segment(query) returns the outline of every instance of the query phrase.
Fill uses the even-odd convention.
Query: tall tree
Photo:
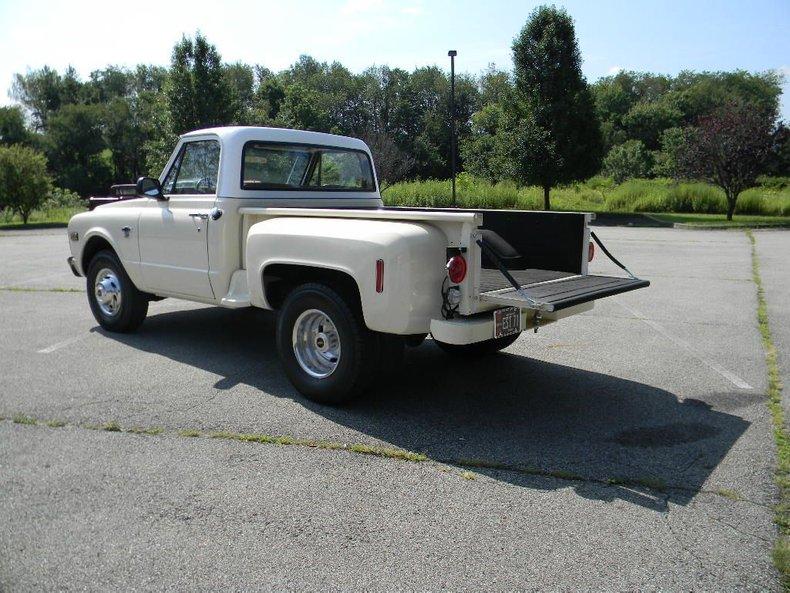
[[[45,138],[46,153],[55,175],[58,186],[72,190],[84,196],[106,191],[112,180],[113,168],[109,151],[105,151],[106,145],[104,139],[105,108],[101,105],[81,105],[73,104],[64,106],[51,116],[49,122],[49,131]]]
[[[684,147],[679,151],[677,168],[681,176],[705,180],[722,188],[727,198],[727,220],[731,220],[736,207],[737,198],[742,191],[756,184],[757,176],[762,173],[774,139],[775,111],[758,109],[753,105],[741,102],[732,102],[710,115],[700,118],[695,127],[689,131]]]
[[[193,40],[184,36],[174,48],[172,55],[170,75],[166,89],[173,130],[177,134],[200,128],[225,125],[235,122],[237,117],[236,106],[231,88],[225,75],[220,55],[216,49],[199,31]]]
[[[63,105],[81,102],[82,86],[77,76],[75,69],[70,66],[62,77],[57,71],[45,66],[41,70],[29,71],[25,74],[15,74],[10,96],[22,104],[31,114],[34,128],[38,131],[46,131],[49,117]]]
[[[16,106],[10,106],[6,107],[0,107],[0,145],[27,144],[31,142],[31,136],[26,127],[24,115],[21,109]]]
[[[581,58],[571,17],[562,9],[544,6],[535,9],[513,45],[515,72],[516,98],[512,106],[522,129],[515,147],[516,169],[520,182],[539,185],[543,188],[545,209],[550,209],[550,191],[553,186],[586,178],[596,173],[600,167],[602,151],[601,133],[590,90],[581,72]]]
[[[379,185],[379,189],[382,193],[389,187],[395,183],[404,180],[414,165],[414,159],[410,154],[398,148],[394,141],[385,132],[373,132],[364,136],[364,140],[370,149],[373,156]]]
[[[255,77],[253,68],[246,64],[239,62],[224,65],[224,72],[227,82],[231,89],[233,99],[235,103],[234,109],[237,115],[239,123],[247,124],[250,120],[252,111],[254,104],[254,83]]]

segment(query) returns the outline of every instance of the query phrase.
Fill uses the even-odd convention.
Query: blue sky
[[[457,70],[478,73],[492,62],[503,68],[511,68],[510,43],[538,2],[512,2],[493,0],[430,1],[426,0],[296,0],[291,2],[260,0],[256,2],[194,0],[186,2],[138,0],[133,3],[101,1],[0,0],[0,105],[12,102],[7,96],[13,73],[48,65],[61,69],[72,63],[82,76],[107,64],[168,63],[171,49],[181,35],[199,29],[217,46],[225,60],[262,64],[276,70],[289,66],[302,52],[327,61],[338,60],[356,72],[372,64],[387,64],[408,69],[427,64],[447,65],[447,49],[458,49]],[[705,70],[782,70],[790,81],[790,0],[712,1],[581,1],[557,2],[574,17],[584,63],[584,73],[591,82],[620,68],[675,74],[682,69]],[[790,120],[790,85],[785,83],[782,101],[782,117]]]

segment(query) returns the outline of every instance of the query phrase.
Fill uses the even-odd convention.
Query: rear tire
[[[93,315],[102,328],[114,332],[125,333],[134,331],[142,324],[147,314],[148,300],[145,295],[135,287],[115,253],[110,250],[104,250],[97,253],[92,259],[88,267],[86,279],[88,300]]]
[[[495,338],[475,343],[460,345],[446,343],[435,340],[436,345],[448,354],[461,357],[477,357],[491,355],[513,344],[519,337],[520,333],[500,338]]]
[[[296,389],[312,401],[323,404],[339,404],[350,400],[364,392],[371,382],[379,362],[379,340],[365,325],[361,317],[340,294],[328,286],[316,283],[308,283],[297,287],[287,296],[278,316],[276,341],[279,355],[286,374]]]

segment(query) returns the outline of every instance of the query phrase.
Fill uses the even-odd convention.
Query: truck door
[[[215,203],[219,164],[220,146],[216,139],[191,141],[183,144],[163,183],[163,192],[168,199],[163,201],[154,200],[142,212],[139,223],[139,236],[141,272],[146,289],[155,293],[160,292],[170,294],[210,299],[214,298],[209,279],[207,237],[210,211]]]

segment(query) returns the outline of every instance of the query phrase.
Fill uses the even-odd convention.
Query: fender
[[[335,270],[348,274],[357,283],[365,323],[371,330],[404,335],[428,332],[431,318],[440,317],[441,287],[445,275],[444,256],[448,241],[443,232],[435,227],[420,222],[338,218],[279,217],[265,220],[251,225],[246,242],[245,256],[251,305],[271,309],[263,290],[263,275],[267,266],[274,264],[300,265]],[[380,293],[376,286],[377,260],[383,261],[383,286]]]
[[[139,247],[136,234],[137,220],[137,215],[129,222],[133,234],[129,237],[120,238],[114,235],[108,228],[118,226],[118,233],[124,224],[124,219],[128,219],[129,209],[111,209],[108,205],[101,213],[112,215],[96,221],[95,210],[91,213],[83,213],[73,216],[68,226],[69,235],[73,232],[79,233],[79,242],[69,241],[72,253],[82,274],[86,276],[87,270],[82,269],[82,259],[85,248],[91,238],[100,237],[106,241],[116,253],[130,278],[138,289],[144,290],[140,268]]]

